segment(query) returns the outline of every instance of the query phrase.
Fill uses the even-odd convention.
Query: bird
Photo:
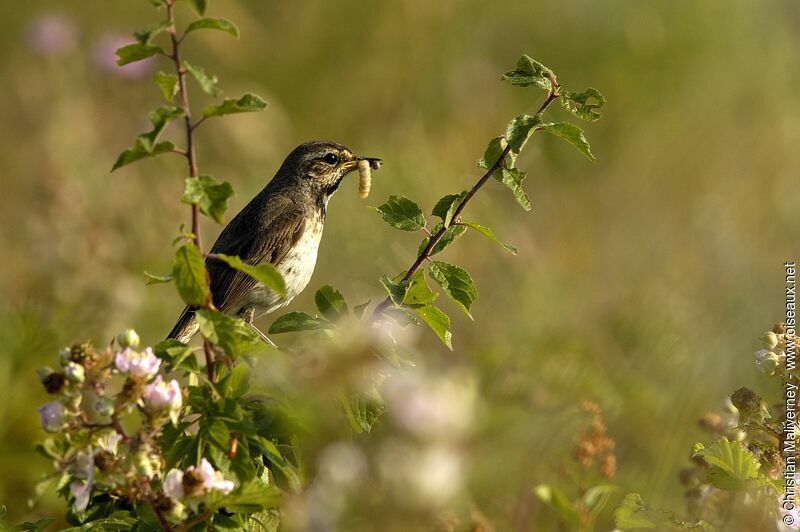
[[[313,274],[326,217],[329,200],[337,190],[346,175],[357,169],[360,161],[366,161],[374,168],[378,168],[383,160],[372,157],[360,157],[341,144],[330,141],[309,141],[298,146],[287,156],[272,179],[227,225],[220,234],[205,261],[209,277],[213,306],[224,313],[242,318],[268,343],[275,345],[251,323],[253,319],[283,307],[306,288]],[[285,296],[273,291],[246,274],[232,268],[222,261],[212,258],[216,254],[237,256],[249,265],[271,264],[282,274],[286,287]],[[182,312],[167,338],[187,343],[199,329],[194,307],[188,305]]]

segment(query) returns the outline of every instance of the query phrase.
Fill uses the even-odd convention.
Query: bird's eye
[[[333,153],[327,153],[323,158],[324,162],[331,165],[334,165],[338,163],[339,159],[337,155]]]

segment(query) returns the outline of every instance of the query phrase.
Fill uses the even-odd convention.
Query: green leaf
[[[385,222],[394,228],[406,231],[418,231],[425,227],[426,221],[421,208],[414,202],[402,196],[396,195],[391,195],[386,203],[376,208],[371,208],[381,214]]]
[[[582,498],[582,502],[589,510],[591,515],[596,517],[603,509],[609,500],[612,494],[617,491],[617,487],[610,484],[602,484],[591,487],[587,489]]]
[[[437,299],[438,295],[430,289],[424,274],[424,268],[419,268],[408,281],[408,287],[402,303],[411,307],[428,305]],[[398,276],[397,281],[402,277]]]
[[[452,335],[450,331],[450,320],[447,315],[434,305],[424,305],[426,306],[413,307],[413,309],[437,335],[440,339],[448,348],[452,350]]]
[[[170,25],[168,21],[164,21],[157,24],[150,25],[142,30],[134,32],[134,36],[139,44],[146,45],[150,45],[153,38],[165,31]]]
[[[185,188],[181,199],[182,203],[197,205],[202,213],[210,217],[220,224],[224,224],[224,214],[227,209],[227,200],[234,195],[232,186],[226,181],[220,183],[210,176],[206,175],[202,175],[196,178],[190,177],[185,179]]]
[[[161,154],[173,151],[175,147],[172,142],[166,141],[160,142],[155,145],[148,148],[143,144],[140,136],[133,147],[124,151],[119,155],[112,168],[112,172],[117,169],[144,158],[155,157]]]
[[[221,91],[216,85],[218,81],[217,76],[206,74],[202,67],[193,65],[183,60],[183,64],[186,69],[194,78],[205,93],[213,97],[215,97],[219,95]]]
[[[216,311],[203,309],[196,312],[200,333],[212,343],[222,348],[230,357],[234,358],[238,355],[246,352],[260,345],[260,339],[256,332],[246,323],[241,319]]]
[[[153,347],[156,356],[169,363],[173,369],[177,369],[186,359],[194,353],[194,348],[174,339],[168,339],[160,342]]]
[[[347,316],[349,311],[345,300],[341,293],[329,285],[319,288],[315,294],[315,303],[319,312],[329,320],[334,321]]]
[[[478,166],[485,169],[488,169],[493,167],[502,155],[508,143],[504,137],[500,136],[501,137],[496,137],[489,142],[482,158],[478,162]],[[513,166],[513,159],[512,154],[508,154],[503,162],[503,167],[509,167]]]
[[[121,66],[146,59],[163,51],[161,47],[147,44],[137,43],[133,43],[122,47],[116,50],[116,54],[119,58],[117,61],[117,65]]]
[[[470,275],[464,269],[452,264],[440,261],[432,261],[429,267],[429,274],[442,288],[449,297],[465,312],[467,316],[473,319],[469,309],[478,296],[478,292]]]
[[[247,93],[237,99],[229,98],[225,99],[222,104],[215,105],[211,105],[205,108],[203,112],[204,117],[208,118],[238,113],[260,111],[266,108],[267,103],[257,95]]]
[[[256,266],[251,265],[244,262],[238,257],[221,254],[214,254],[212,258],[221,260],[233,268],[249,275],[265,286],[277,292],[282,296],[286,296],[286,285],[283,277],[274,266],[268,263],[263,263]]]
[[[533,85],[547,91],[552,91],[553,87],[552,80],[554,76],[553,71],[527,55],[523,55],[518,61],[514,70],[507,71],[501,79],[509,82],[514,85],[523,87]]]
[[[167,102],[172,102],[179,89],[179,81],[177,76],[173,74],[169,74],[162,71],[159,71],[154,74],[154,81],[161,91]]]
[[[242,486],[230,494],[226,495],[217,490],[212,490],[206,497],[207,510],[215,511],[220,508],[224,508],[229,512],[252,513],[279,506],[281,496],[280,491],[277,487],[260,480],[255,480]]]
[[[196,13],[201,16],[204,16],[207,9],[207,0],[189,0],[189,4]]]
[[[203,432],[208,440],[217,445],[221,449],[228,450],[230,443],[231,436],[229,430],[223,421],[212,418],[203,428]]]
[[[359,433],[365,432],[369,433],[372,427],[386,410],[386,405],[377,393],[377,392],[367,394],[362,393],[340,398],[340,401],[345,411],[346,416],[353,430]]]
[[[563,91],[560,97],[561,103],[563,107],[573,114],[586,121],[596,121],[602,117],[596,110],[602,107],[605,103],[605,99],[601,93],[596,89],[590,87],[583,92],[575,92]]]
[[[512,153],[519,154],[527,141],[535,130],[542,122],[541,114],[536,116],[526,115],[520,115],[510,121],[507,127],[506,136],[507,141],[511,148]]]
[[[595,163],[596,159],[591,150],[591,148],[581,128],[571,123],[565,122],[559,122],[557,123],[547,123],[538,125],[537,128],[557,136],[565,140],[574,146],[590,160]]]
[[[399,282],[385,275],[380,278],[381,285],[383,285],[394,304],[398,305],[402,304],[408,289],[408,283]]]
[[[462,193],[447,195],[441,198],[432,209],[432,215],[442,218],[444,225],[449,226],[456,210],[466,196],[468,191],[463,191]]]
[[[171,282],[173,279],[172,275],[161,276],[152,274],[144,270],[144,274],[147,280],[145,285],[150,285],[154,284]]]
[[[193,31],[204,29],[213,29],[223,31],[238,39],[239,37],[239,29],[230,21],[223,18],[201,18],[194,21],[187,27],[186,32],[187,34]]]
[[[701,444],[697,444],[693,450],[693,457],[702,458],[711,468],[709,472],[709,478],[715,487],[730,491],[744,491],[756,487],[761,484],[759,471],[760,467],[758,459],[738,441],[731,442],[724,437],[706,448]]]
[[[622,504],[614,511],[614,521],[617,528],[621,530],[637,530],[641,529],[664,530],[692,530],[704,532],[713,532],[714,528],[703,520],[693,523],[676,519],[671,512],[651,508],[646,505],[638,493],[629,493],[624,498]]]
[[[228,398],[237,399],[246,394],[250,386],[250,372],[247,364],[238,363],[227,376],[220,381],[219,389],[224,397]]]
[[[154,128],[150,132],[139,134],[133,147],[120,154],[111,171],[146,157],[154,157],[162,153],[173,151],[175,149],[173,144],[167,141],[156,143],[160,135],[168,123],[178,117],[183,116],[183,110],[177,107],[171,106],[164,106],[157,109],[149,114],[149,119]]]
[[[502,168],[494,174],[495,179],[506,185],[512,192],[518,203],[527,211],[531,211],[531,202],[528,196],[522,188],[522,181],[527,177],[527,173],[516,168]]]
[[[211,296],[209,285],[209,279],[201,253],[193,242],[188,242],[177,250],[174,261],[172,274],[178,291],[185,302],[192,306],[204,306],[210,302]]]
[[[444,234],[432,248],[430,255],[435,255],[442,251],[460,237],[466,232],[466,227],[462,225],[452,225],[446,229]],[[421,243],[418,252],[421,253],[427,245],[431,237],[426,237]],[[441,222],[435,226],[432,232],[434,234],[438,233],[442,226]]]
[[[517,249],[513,246],[506,244],[499,240],[489,228],[473,222],[461,220],[460,224],[473,229],[479,232],[501,246],[515,256],[517,253]]]
[[[290,312],[276,319],[271,326],[268,332],[272,334],[301,331],[325,329],[329,329],[334,326],[327,320],[310,316],[309,314],[301,312]]]

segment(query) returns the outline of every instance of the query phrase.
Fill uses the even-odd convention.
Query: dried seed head
[[[363,159],[358,162],[359,182],[358,194],[361,199],[367,198],[369,194],[371,186],[371,161]]]

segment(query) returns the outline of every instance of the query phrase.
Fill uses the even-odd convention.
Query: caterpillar
[[[361,159],[358,163],[359,181],[358,194],[361,199],[367,198],[369,194],[371,186],[371,170],[372,162],[366,159]]]

